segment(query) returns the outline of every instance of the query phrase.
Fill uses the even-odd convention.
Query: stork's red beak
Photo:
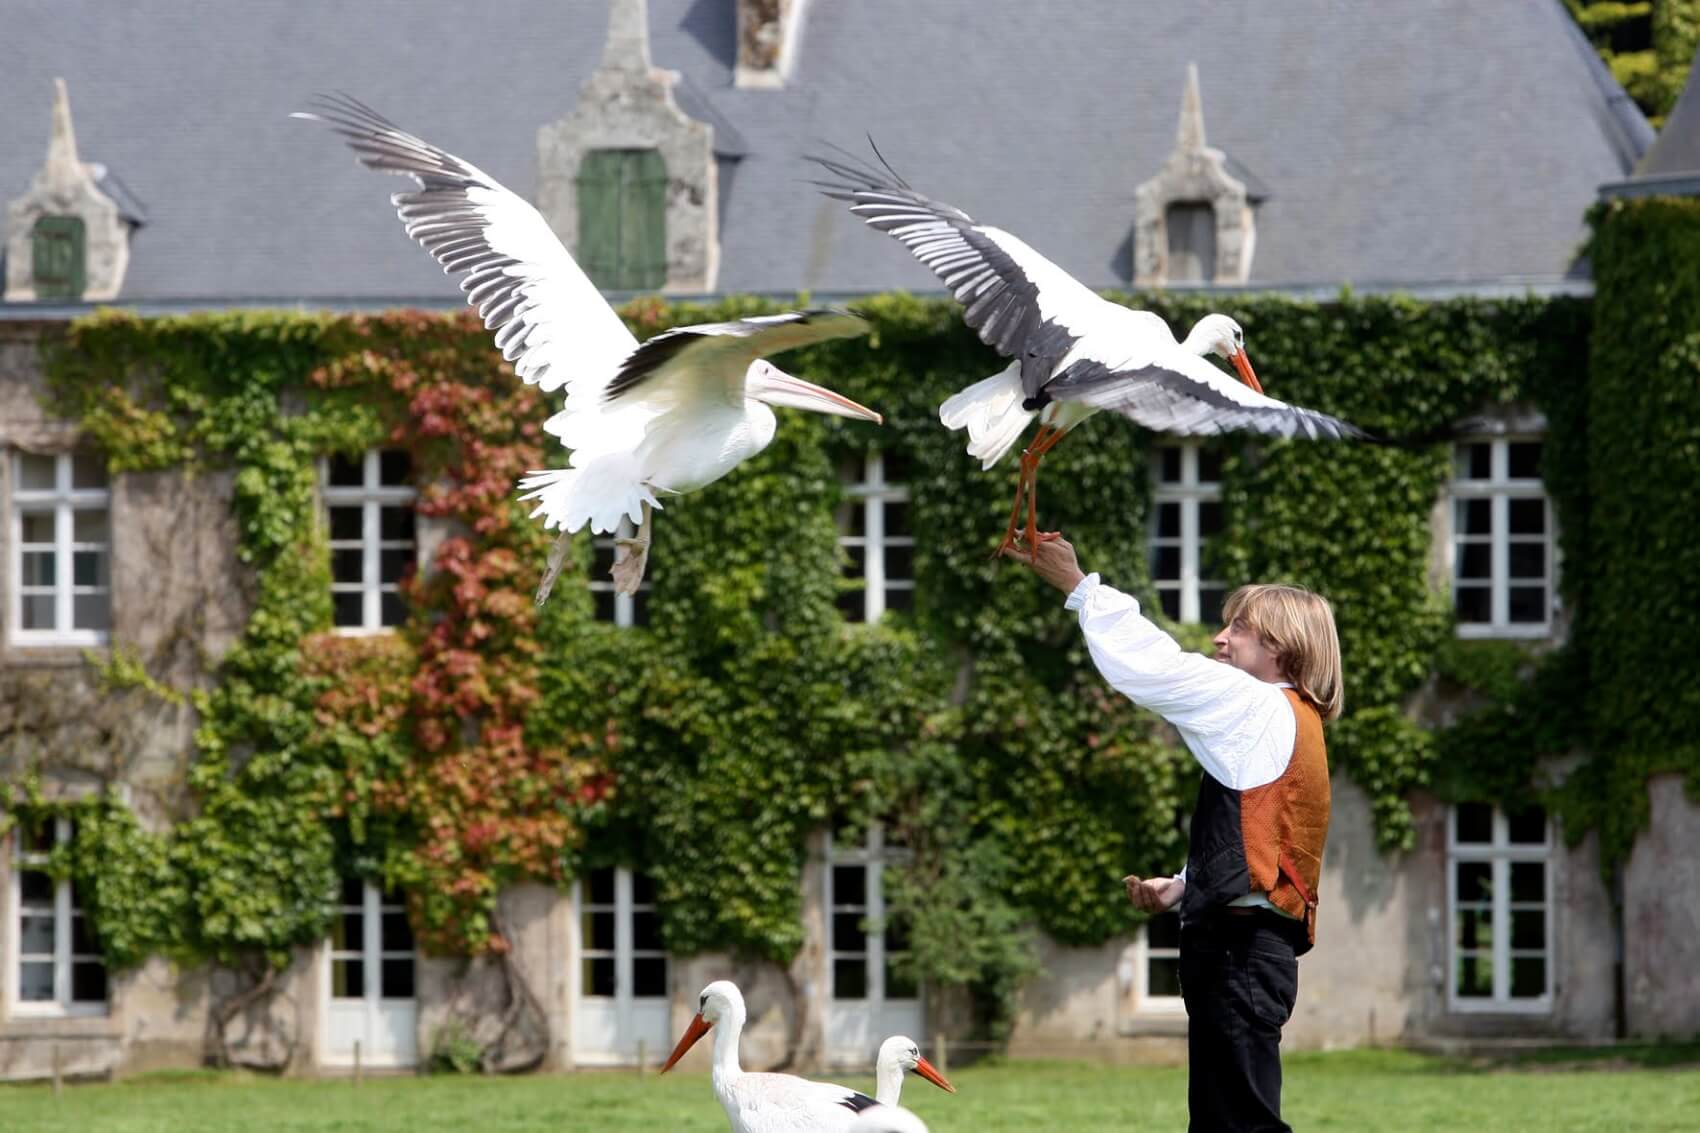
[[[1255,392],[1262,394],[1264,391],[1249,361],[1249,357],[1243,349],[1239,349],[1233,354],[1231,361],[1243,382]]]
[[[693,1018],[668,1058],[660,1069],[659,1073],[664,1073],[680,1060],[689,1049],[709,1031],[712,1025],[705,1020],[699,1012]]]
[[[956,1093],[955,1089],[944,1076],[923,1057],[917,1059],[915,1072],[920,1076],[949,1093]]]

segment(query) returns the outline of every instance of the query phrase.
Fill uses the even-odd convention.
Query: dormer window
[[[32,233],[32,271],[35,293],[37,300],[80,300],[83,294],[86,282],[86,226],[82,218],[74,216],[45,216],[36,221]]]
[[[1175,202],[1167,207],[1165,215],[1168,249],[1167,282],[1171,284],[1206,284],[1214,281],[1216,265],[1216,219],[1214,207],[1208,202]]]
[[[578,204],[578,260],[593,282],[602,290],[654,290],[664,286],[667,276],[667,166],[655,149],[597,149],[585,153],[577,178]]]

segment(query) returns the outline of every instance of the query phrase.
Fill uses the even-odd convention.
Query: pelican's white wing
[[[1322,412],[1294,406],[1255,391],[1205,359],[1176,346],[1114,362],[1082,356],[1072,360],[1045,391],[1053,398],[1117,412],[1150,429],[1180,435],[1207,435],[1243,430],[1274,436],[1319,439],[1365,438],[1363,430]]]
[[[299,113],[293,116],[325,122],[343,136],[367,168],[413,177],[420,189],[391,196],[408,235],[422,245],[450,274],[465,273],[459,285],[494,334],[497,346],[522,379],[550,392],[565,385],[568,399],[600,400],[601,389],[637,342],[564,248],[536,209],[473,165],[402,130],[360,102],[345,96],[315,98],[316,113]]]
[[[882,172],[845,155],[844,159],[813,157],[839,181],[818,183],[830,197],[850,202],[852,212],[870,226],[898,238],[920,262],[934,272],[964,307],[964,319],[987,345],[1020,362],[1023,393],[1031,399],[1050,378],[1059,362],[1073,350],[1077,342],[1123,310],[1105,301],[1014,235],[976,222],[960,209],[932,200],[913,190],[888,167]]]

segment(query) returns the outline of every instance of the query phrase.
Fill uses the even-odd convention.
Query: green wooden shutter
[[[595,150],[585,153],[577,177],[579,224],[577,258],[582,268],[599,287],[610,290],[650,290],[664,285],[667,273],[665,220],[667,180],[665,163],[656,150]]]
[[[84,221],[79,217],[50,216],[39,218],[32,231],[32,272],[37,299],[80,299],[85,288],[86,278],[85,250],[86,246]]]

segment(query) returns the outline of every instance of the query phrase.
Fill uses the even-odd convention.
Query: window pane
[[[1524,910],[1520,909],[1512,911],[1511,942],[1512,949],[1541,950],[1545,948],[1545,927],[1546,917],[1543,909]]]
[[[832,915],[832,946],[835,951],[844,952],[863,952],[867,945],[867,936],[863,929],[864,914],[858,912],[839,912]]]
[[[615,869],[611,867],[592,870],[588,877],[588,893],[590,903],[598,905],[612,905],[615,901]]]
[[[408,453],[401,450],[386,450],[380,453],[379,464],[379,482],[381,486],[406,486],[411,480],[411,461]]]
[[[412,505],[393,505],[380,507],[380,530],[381,538],[386,541],[403,541],[412,542],[415,537],[415,514]]]
[[[336,998],[363,998],[365,989],[363,961],[359,959],[332,959],[332,996]]]
[[[1174,949],[1180,946],[1180,917],[1171,913],[1152,917],[1145,926],[1146,945],[1148,949]]]
[[[1166,617],[1177,622],[1180,618],[1181,601],[1179,591],[1175,589],[1166,589],[1159,592],[1159,603]]]
[[[1220,502],[1210,501],[1201,501],[1198,506],[1199,526],[1199,534],[1202,539],[1207,539],[1220,533],[1222,526],[1222,508]]]
[[[33,905],[51,905],[54,894],[54,884],[50,875],[43,871],[31,870],[24,870],[19,872],[21,898],[23,903]]]
[[[345,878],[341,880],[340,891],[340,903],[346,906],[363,907],[365,882],[358,878]]]
[[[406,602],[398,592],[386,591],[380,595],[380,606],[381,624],[390,627],[402,625],[407,619],[407,611]]]
[[[649,582],[641,582],[639,592],[631,597],[631,606],[632,610],[631,621],[632,626],[646,626],[649,622],[649,601],[648,592]]]
[[[52,955],[55,950],[55,918],[51,915],[35,916],[25,915],[20,917],[20,937],[19,941],[20,955]]]
[[[109,595],[105,593],[93,593],[73,595],[73,627],[79,629],[102,630],[108,628],[110,623],[109,604]]]
[[[1455,461],[1456,474],[1459,479],[1474,480],[1483,480],[1491,478],[1491,444],[1483,442],[1459,445]]]
[[[884,531],[887,536],[907,536],[912,534],[908,501],[891,500],[884,503]]]
[[[861,1000],[867,997],[867,981],[866,964],[864,958],[835,958],[833,965],[833,998],[840,1000]]]
[[[615,962],[612,956],[595,956],[583,958],[581,976],[584,994],[593,997],[612,997],[616,995],[615,976]]]
[[[399,951],[413,951],[415,944],[407,913],[399,910],[383,912],[381,919],[381,949],[386,952]]]
[[[1462,844],[1486,844],[1492,842],[1493,818],[1493,809],[1490,805],[1482,803],[1462,803],[1456,807],[1456,841]]]
[[[1199,447],[1197,461],[1198,467],[1198,478],[1201,483],[1215,483],[1221,481],[1222,455],[1220,451],[1211,447]]]
[[[75,961],[71,967],[71,997],[74,1002],[85,1003],[103,1003],[107,997],[107,976],[104,964],[93,960]]]
[[[848,559],[848,563],[845,569],[845,575],[851,578],[860,579],[865,577],[865,548],[858,545],[850,545],[843,548]]]
[[[56,529],[54,513],[50,511],[23,511],[21,515],[21,541],[25,544],[54,545],[56,538]]]
[[[1456,862],[1455,866],[1456,874],[1456,893],[1458,902],[1489,902],[1492,897],[1492,873],[1491,864],[1487,862]]]
[[[1493,945],[1493,927],[1491,910],[1484,908],[1461,908],[1457,911],[1456,934],[1456,943],[1459,948],[1469,950],[1491,950]]]
[[[607,582],[608,574],[614,564],[615,548],[611,540],[599,539],[593,542],[590,577],[597,582],[603,582],[611,586],[612,582]]]
[[[1162,538],[1179,538],[1181,534],[1181,504],[1177,501],[1165,501],[1157,504],[1157,520],[1156,527],[1157,535]]]
[[[380,997],[390,999],[406,999],[413,998],[415,994],[415,960],[410,957],[392,957],[381,960],[381,978]]]
[[[1509,841],[1515,844],[1543,844],[1547,841],[1546,824],[1546,814],[1543,808],[1536,806],[1508,816]]]
[[[1456,586],[1455,591],[1455,610],[1458,621],[1471,624],[1486,624],[1491,622],[1491,595],[1488,587],[1474,586]]]
[[[1510,587],[1508,594],[1508,609],[1510,621],[1514,623],[1539,624],[1546,622],[1547,612],[1547,592],[1544,586],[1534,587]]]
[[[334,548],[331,553],[332,577],[335,582],[359,585],[363,580],[363,551],[359,546]]]
[[[16,465],[17,489],[27,491],[50,491],[56,487],[55,478],[56,458],[52,455],[18,452]]]
[[[337,454],[330,457],[328,471],[328,484],[337,487],[362,487],[364,483],[363,471],[365,458]]]
[[[72,454],[72,488],[77,489],[100,489],[108,486],[108,479],[106,463],[103,457],[86,451],[80,451]]]
[[[357,505],[329,507],[330,523],[330,538],[335,541],[359,541],[363,534],[362,520],[363,508]]]
[[[73,541],[80,543],[106,543],[109,539],[108,513],[105,509],[87,508],[80,508],[73,511]]]
[[[1458,956],[1456,992],[1458,996],[1468,998],[1491,997],[1493,993],[1492,955],[1480,954],[1468,954]]]
[[[896,579],[910,579],[914,578],[913,559],[913,548],[909,546],[898,546],[888,545],[884,548],[885,558],[885,573],[887,578]]]
[[[615,948],[616,932],[615,912],[609,911],[592,911],[584,914],[582,920],[584,937],[582,945],[585,949],[599,951],[611,951]]]
[[[99,953],[98,943],[94,937],[89,919],[86,915],[72,915],[71,920],[71,952],[75,955],[94,955]]]
[[[1181,552],[1178,546],[1159,546],[1152,549],[1152,574],[1155,579],[1174,580],[1181,578]]]
[[[1174,446],[1165,446],[1159,450],[1159,477],[1162,482],[1169,483],[1179,483],[1182,478],[1182,457],[1181,450]]]
[[[667,977],[667,961],[665,957],[653,956],[640,956],[633,959],[632,968],[634,996],[644,998],[666,998],[668,994]]]
[[[1166,276],[1169,283],[1190,283],[1209,282],[1213,280],[1216,260],[1216,224],[1213,206],[1205,201],[1170,204],[1166,211],[1166,221],[1168,253]]]
[[[24,551],[21,556],[21,584],[27,587],[55,585],[55,571],[56,555],[51,551]]]
[[[635,906],[652,905],[656,903],[656,889],[653,879],[646,874],[634,872],[631,879],[632,893],[632,901]]]
[[[1181,995],[1179,958],[1159,957],[1147,959],[1147,994],[1151,996],[1177,997]]]
[[[1515,479],[1540,479],[1541,442],[1513,442],[1508,445],[1508,477]]]
[[[1199,593],[1200,611],[1199,623],[1208,626],[1216,626],[1222,622],[1222,607],[1226,594],[1225,590],[1218,588],[1201,588]]]
[[[333,594],[334,625],[345,627],[360,627],[364,625],[364,596],[358,591],[350,592],[344,591]]]
[[[660,929],[660,919],[658,913],[651,911],[633,912],[632,919],[633,948],[642,951],[659,951],[664,950]]]
[[[1546,576],[1546,545],[1541,542],[1511,542],[1509,546],[1509,573],[1512,578],[1527,578],[1540,579]]]
[[[1511,901],[1516,902],[1542,903],[1546,899],[1545,876],[1545,864],[1541,862],[1512,862],[1510,869]]]
[[[1490,543],[1463,543],[1458,549],[1456,574],[1458,578],[1487,580],[1491,577],[1492,549]]]
[[[607,623],[614,623],[616,594],[610,588],[592,592],[593,616],[595,620]]]
[[[1459,534],[1472,535],[1489,535],[1492,531],[1492,514],[1491,501],[1484,499],[1463,499],[1456,501],[1454,526]]]
[[[339,951],[359,951],[364,949],[364,915],[359,911],[349,912],[345,911],[334,920],[332,926],[332,949]]]
[[[54,966],[52,961],[30,961],[19,964],[20,998],[23,1002],[51,1002],[55,999],[54,990]]]
[[[1544,957],[1536,956],[1516,956],[1511,959],[1511,996],[1515,998],[1537,998],[1545,993],[1546,971],[1546,962]]]
[[[1544,534],[1546,529],[1545,516],[1545,502],[1540,499],[1510,499],[1509,504],[1509,533],[1514,534]]]
[[[80,550],[72,552],[73,584],[80,587],[104,587],[110,584],[107,567],[108,555],[103,551],[90,551]]]
[[[910,588],[887,589],[885,601],[885,607],[887,611],[894,611],[902,613],[912,613],[914,608],[914,590]]]
[[[892,450],[882,453],[882,475],[886,484],[907,484],[912,478],[912,462],[906,453]]]
[[[836,516],[838,530],[843,535],[851,537],[864,537],[866,532],[866,503],[861,499],[853,499],[839,505]]]
[[[833,902],[835,906],[864,906],[866,902],[866,868],[860,865],[841,865],[833,867]]]

